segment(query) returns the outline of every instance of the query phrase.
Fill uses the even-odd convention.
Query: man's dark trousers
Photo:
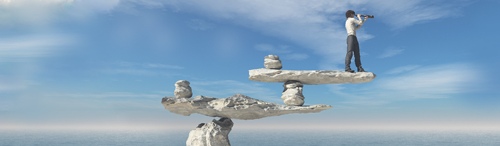
[[[353,53],[354,51],[355,61],[356,67],[360,67],[361,66],[360,55],[359,48],[359,44],[356,36],[352,35],[349,35],[347,38],[347,52],[345,60],[345,67],[346,69],[350,69],[350,66]]]

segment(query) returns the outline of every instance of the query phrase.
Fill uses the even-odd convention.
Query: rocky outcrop
[[[302,93],[303,87],[303,85],[298,81],[289,80],[291,81],[287,81],[284,85],[283,84],[284,90],[281,97],[285,104],[291,106],[302,106],[304,103],[304,98],[305,98]]]
[[[299,113],[315,113],[332,108],[332,106],[323,104],[307,106],[290,106],[267,102],[251,98],[241,94],[236,94],[227,98],[218,98],[199,96],[192,98],[183,98],[165,97],[162,99],[162,103],[167,111],[181,115],[188,116],[193,113],[197,113],[212,117],[224,117],[234,119],[250,120],[255,119],[260,119],[265,117],[278,116],[286,114]]]
[[[190,82],[189,82],[185,80],[180,80],[175,83],[175,87],[174,94],[176,98],[191,98],[192,96],[192,90],[190,86]]]
[[[255,81],[266,82],[277,82],[284,83],[290,80],[298,81],[305,85],[333,84],[352,83],[366,83],[371,81],[376,78],[376,74],[369,72],[359,72],[353,73],[338,71],[319,70],[311,71],[280,70],[268,69],[260,68],[262,69],[257,69],[249,70],[249,80]]]
[[[228,135],[233,127],[233,123],[231,119],[227,118],[220,118],[219,120],[215,120],[215,118],[212,122],[204,124],[206,123],[203,123],[199,124],[196,128],[189,133],[189,136],[186,142],[186,146],[230,146]]]
[[[265,68],[270,69],[274,69],[278,70],[282,68],[282,66],[281,61],[280,61],[278,56],[274,55],[267,55],[269,56],[265,56],[264,63]]]

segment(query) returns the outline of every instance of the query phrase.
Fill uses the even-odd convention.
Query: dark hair
[[[350,16],[355,14],[356,13],[352,10],[348,10],[346,13],[346,18],[349,18]]]

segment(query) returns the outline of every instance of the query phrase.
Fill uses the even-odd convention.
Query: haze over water
[[[247,129],[243,130],[233,129],[229,135],[231,145],[238,146],[470,146],[474,145],[487,146],[496,146],[500,145],[500,130],[367,130],[353,129],[331,130],[251,130]],[[5,146],[27,146],[40,145],[63,146],[112,146],[116,145],[125,146],[184,146],[188,136],[189,130],[168,130],[163,130],[4,130],[0,131],[0,145]]]

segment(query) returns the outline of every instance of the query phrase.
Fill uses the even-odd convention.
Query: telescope
[[[360,17],[363,17],[374,18],[374,15],[360,15]]]

